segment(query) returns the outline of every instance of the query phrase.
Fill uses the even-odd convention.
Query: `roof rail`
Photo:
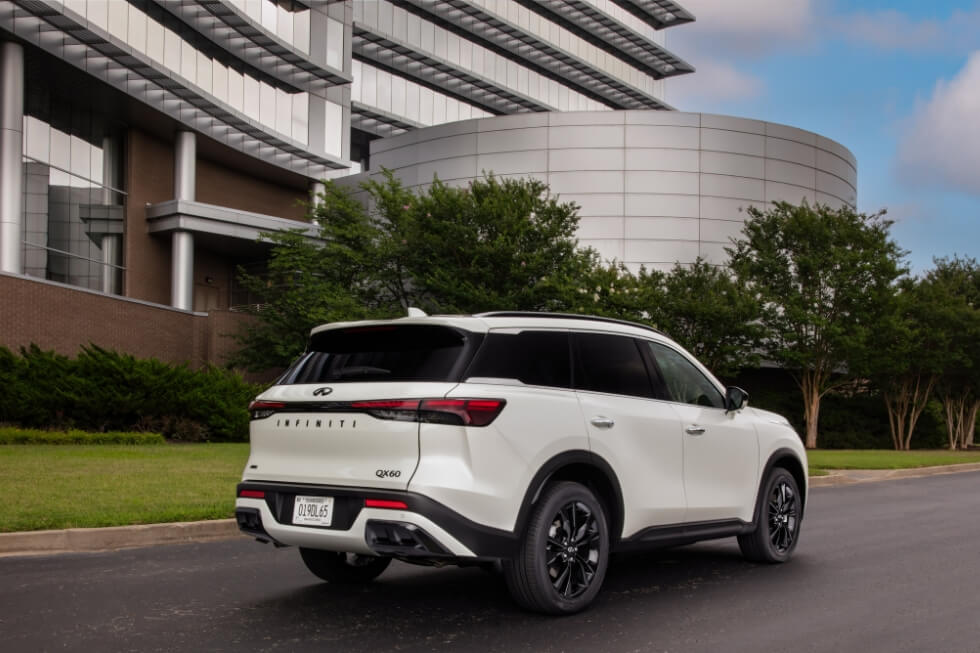
[[[482,318],[491,317],[534,317],[560,319],[572,319],[602,322],[624,325],[649,330],[665,337],[669,337],[662,331],[646,324],[613,318],[588,315],[566,313],[546,312],[522,311],[493,311],[474,315],[474,317]]]

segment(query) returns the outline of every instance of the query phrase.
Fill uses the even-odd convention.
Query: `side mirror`
[[[744,390],[735,386],[730,386],[726,389],[725,404],[726,412],[738,411],[747,405],[749,394]]]

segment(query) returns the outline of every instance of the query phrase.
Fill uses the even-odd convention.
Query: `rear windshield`
[[[412,325],[381,325],[324,331],[312,336],[308,350],[279,380],[278,384],[307,384],[324,382],[413,381],[455,381],[468,360],[467,353],[472,350],[480,336],[448,327]]]

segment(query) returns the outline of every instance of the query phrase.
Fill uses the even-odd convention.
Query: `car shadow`
[[[502,576],[477,568],[428,568],[396,563],[374,582],[362,585],[342,585],[314,582],[263,599],[250,606],[239,606],[249,614],[240,625],[265,641],[290,641],[310,644],[331,642],[338,650],[367,651],[425,648],[456,644],[474,650],[554,650],[569,646],[554,641],[556,622],[574,627],[577,622],[599,623],[635,609],[648,616],[671,609],[680,598],[707,600],[716,592],[730,593],[761,568],[742,559],[734,540],[730,543],[708,543],[644,553],[618,554],[613,556],[604,586],[592,607],[581,614],[557,619],[521,610],[510,598]],[[591,635],[599,639],[589,644],[601,646],[601,630]]]

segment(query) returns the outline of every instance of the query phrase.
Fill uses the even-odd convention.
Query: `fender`
[[[621,486],[615,473],[607,461],[598,455],[586,450],[572,450],[557,454],[542,465],[529,483],[515,523],[514,534],[520,537],[524,532],[532,509],[536,503],[543,489],[559,470],[570,465],[584,465],[594,468],[608,483],[611,497],[599,496],[607,502],[612,501],[614,505],[610,506],[610,540],[613,545],[620,539],[623,525],[624,504]]]
[[[762,498],[763,485],[766,481],[770,472],[779,460],[786,458],[791,458],[803,467],[796,452],[789,448],[784,447],[776,450],[771,454],[764,467],[759,481],[752,523],[754,527],[760,523],[762,507]],[[804,475],[804,486],[800,488],[801,496],[800,519],[803,519],[807,495],[808,482]],[[806,474],[805,467],[802,473]],[[789,470],[792,475],[792,470]]]

